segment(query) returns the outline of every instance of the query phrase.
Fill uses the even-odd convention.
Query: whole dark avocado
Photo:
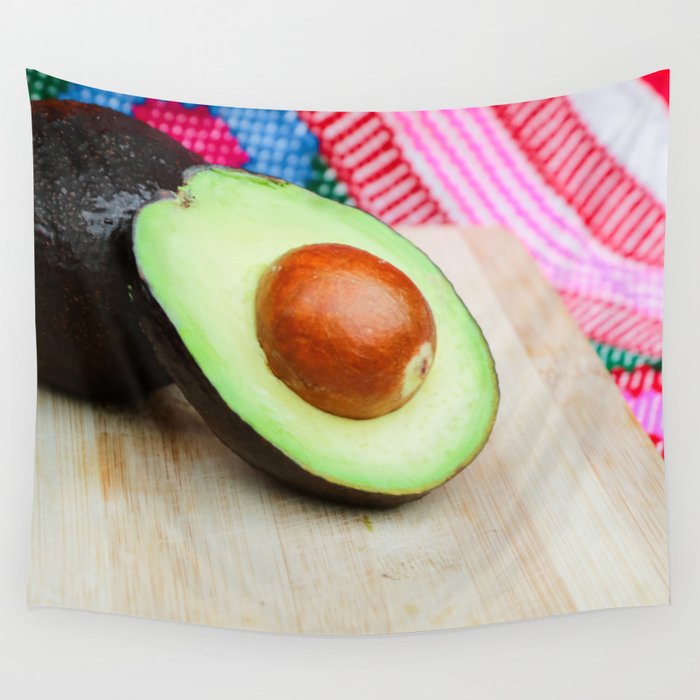
[[[139,326],[130,303],[127,279],[128,240],[134,213],[160,191],[178,188],[185,169],[203,162],[201,158],[155,128],[108,108],[65,100],[32,101],[35,222],[35,295],[38,373],[39,381],[87,398],[113,400],[135,400],[148,391],[170,382]]]

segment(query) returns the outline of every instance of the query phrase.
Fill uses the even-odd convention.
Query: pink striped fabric
[[[602,242],[621,255],[654,265],[662,265],[665,224],[664,207],[622,167],[595,138],[580,118],[566,97],[551,99],[494,107],[494,112],[506,127],[515,141],[535,165],[549,185],[571,205],[575,208],[591,232]]]
[[[605,301],[583,297],[565,292],[562,297],[568,309],[582,330],[592,339],[622,348],[632,349],[641,354],[657,357],[661,357],[662,329],[662,321],[654,319],[624,307]]]
[[[485,108],[420,112],[362,113],[300,113],[319,140],[319,148],[359,206],[391,224],[443,222],[504,226],[521,240],[561,296],[572,317],[592,340],[659,359],[662,351],[664,205],[643,182],[648,182],[656,192],[662,192],[665,179],[658,169],[663,164],[667,113],[660,94],[639,83],[608,87],[608,92]],[[660,410],[661,388],[649,388],[645,394],[630,394],[636,375],[622,389],[644,421],[658,448],[663,451]],[[631,150],[628,125],[644,137],[647,158]],[[611,128],[604,106],[613,104],[623,110]],[[590,116],[588,121],[577,112],[574,101]],[[611,140],[621,124],[623,140]],[[617,157],[602,143],[610,143]],[[643,132],[645,118],[650,129]]]
[[[395,146],[393,133],[385,125],[381,115],[376,113],[300,112],[301,117],[319,138],[321,152],[342,181],[347,185],[349,193],[360,206],[391,224],[406,223],[445,223],[448,219],[428,189],[407,163],[401,151]]]
[[[396,132],[396,138],[416,170],[437,194],[440,203],[454,221],[502,225],[515,233],[524,242],[549,278],[561,292],[579,296],[579,304],[591,306],[590,312],[599,315],[609,309],[613,321],[615,307],[627,308],[659,322],[653,326],[659,335],[653,342],[660,346],[660,322],[662,314],[662,270],[620,256],[602,246],[591,234],[576,213],[552,191],[519,151],[508,134],[487,108],[423,113],[395,113],[385,116]],[[605,342],[611,342],[627,335],[609,326],[611,333],[595,336]],[[601,306],[600,301],[610,302],[610,306]],[[437,159],[439,167],[432,165]]]
[[[619,387],[631,395],[637,396],[643,393],[651,391],[658,393],[662,393],[662,378],[661,373],[652,367],[647,365],[643,365],[630,372],[620,369],[613,370],[612,374]]]
[[[646,432],[652,435],[659,436],[663,435],[662,404],[662,396],[659,392],[651,391],[645,392],[637,396],[632,395],[628,392],[622,391],[623,395],[634,414]]]

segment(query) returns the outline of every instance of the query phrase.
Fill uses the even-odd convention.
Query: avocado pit
[[[271,371],[304,400],[323,411],[347,418],[360,419],[375,418],[400,408],[418,391],[431,369],[436,347],[436,331],[432,312],[421,292],[408,276],[388,262],[364,250],[343,244],[323,243],[301,246],[285,253],[270,264],[261,277],[256,294],[256,332]]]

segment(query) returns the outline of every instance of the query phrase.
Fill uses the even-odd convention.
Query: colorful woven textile
[[[31,98],[55,97],[91,102],[116,109],[161,129],[212,162],[279,176],[338,200],[356,204],[390,224],[451,223],[504,226],[524,243],[608,368],[630,406],[663,455],[662,396],[662,317],[668,110],[668,71],[600,90],[564,97],[473,109],[378,113],[304,112],[197,106],[137,98],[66,83],[30,70],[28,76]]]

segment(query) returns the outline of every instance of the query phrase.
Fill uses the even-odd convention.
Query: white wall
[[[27,0],[6,5],[0,23],[0,232],[0,319],[0,425],[3,438],[0,474],[0,696],[11,698],[306,698],[420,698],[687,699],[700,697],[700,471],[697,447],[700,383],[697,360],[700,322],[700,237],[696,207],[700,197],[700,4],[695,0],[481,0],[477,2],[329,0],[264,1],[208,0],[201,2],[126,0],[102,4],[88,0]],[[294,638],[202,628],[86,613],[54,610],[27,611],[24,601],[31,503],[34,401],[31,146],[25,65],[79,82],[132,93],[211,104],[328,109],[438,108],[515,101],[593,88],[667,67],[672,69],[671,126],[665,343],[666,445],[670,514],[672,607],[601,612],[460,631],[380,638]]]

